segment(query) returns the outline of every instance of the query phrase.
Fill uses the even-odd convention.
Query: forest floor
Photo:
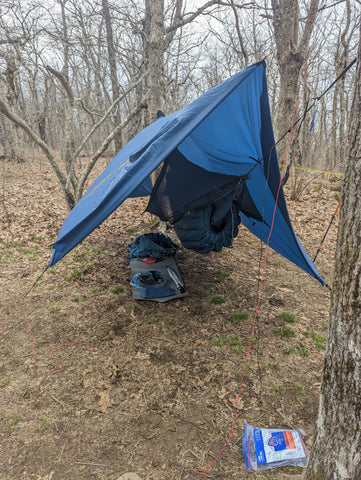
[[[39,160],[18,165],[1,160],[0,254],[0,480],[116,480],[125,472],[135,472],[144,480],[179,480],[194,478],[278,480],[299,478],[303,470],[299,467],[286,467],[259,472],[246,471],[240,447],[245,422],[255,427],[300,428],[306,433],[305,444],[310,448],[314,436],[329,306],[330,292],[311,277],[273,251],[268,256],[256,326],[231,441],[234,448],[226,448],[217,463],[210,466],[205,476],[198,475],[195,470],[203,471],[224,445],[233,420],[258,297],[262,260],[265,250],[251,234],[242,228],[232,248],[203,256],[180,248],[178,267],[189,293],[188,297],[164,303],[133,301],[130,284],[131,272],[127,262],[128,246],[138,234],[154,231],[151,215],[144,213],[147,199],[129,199],[83,242],[54,267],[50,268],[26,297],[26,305],[20,301],[46,266],[51,256],[51,246],[67,214],[60,189],[50,167],[45,161]],[[312,259],[337,205],[339,183],[335,177],[307,174],[308,185],[300,201],[287,201],[294,229]],[[334,254],[337,231],[337,217],[315,262],[322,276],[332,285]],[[177,242],[174,229],[166,231]],[[224,303],[214,303],[216,298],[224,298]]]

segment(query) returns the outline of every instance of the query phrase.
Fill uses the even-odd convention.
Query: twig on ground
[[[63,402],[59,400],[55,397],[52,395],[50,395],[50,396],[54,401],[58,403],[63,407],[66,412],[68,412],[69,411],[67,407]]]

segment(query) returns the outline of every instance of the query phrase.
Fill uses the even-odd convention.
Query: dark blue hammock
[[[238,226],[240,222],[240,218],[238,212],[232,213],[220,230],[212,228],[211,220],[212,208],[212,204],[205,207],[189,211],[177,222],[174,225],[176,232],[184,247],[198,252],[204,254],[214,251],[219,252],[224,247],[230,247],[238,233]]]

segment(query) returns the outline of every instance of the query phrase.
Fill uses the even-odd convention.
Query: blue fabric
[[[184,247],[205,254],[214,251],[221,251],[223,247],[230,247],[233,242],[233,238],[237,236],[238,232],[238,226],[240,222],[240,218],[238,213],[231,215],[223,228],[219,232],[211,231],[211,216],[212,204],[202,208],[192,210],[182,217],[182,219],[174,224],[176,232]]]
[[[153,187],[152,192],[146,211],[152,213],[157,216],[162,220],[174,223],[180,220],[187,211],[204,206],[217,201],[221,198],[228,194],[230,195],[236,188],[241,178],[237,176],[210,172],[190,162],[176,148],[165,160],[162,168]]]
[[[241,176],[248,172],[257,160],[261,161],[263,154],[259,137],[261,126],[261,113],[259,101],[263,88],[263,68],[258,68],[252,76],[247,76],[242,82],[241,88],[231,94],[213,110],[212,114],[205,118],[199,126],[178,146],[178,150],[191,162],[211,172]]]
[[[141,297],[145,299],[162,298],[176,295],[176,292],[169,287],[141,287]]]
[[[168,237],[161,233],[155,232],[137,236],[135,240],[128,248],[130,254],[128,260],[135,258],[143,258],[150,257],[155,259],[159,259],[170,256],[176,254],[178,248],[176,244]]]
[[[135,196],[139,187],[151,173],[171,152],[175,148],[231,93],[250,75],[264,69],[264,65],[260,63],[251,66],[209,90],[182,110],[160,118],[139,133],[119,152],[108,166],[78,202],[65,221],[53,246],[53,254],[48,266],[52,266],[81,241],[103,221],[128,197]]]
[[[133,276],[130,282],[130,285],[138,288],[148,286],[161,286],[166,282],[162,275],[160,271],[149,271],[147,272],[140,272],[134,275]]]
[[[160,118],[133,138],[118,154],[76,205],[64,223],[57,238],[49,265],[53,265],[82,240],[104,220],[129,196],[150,195],[152,187],[149,178],[150,173],[176,149],[191,163],[206,171],[225,175],[243,177],[252,205],[251,210],[247,204],[239,206],[242,222],[257,236],[266,242],[271,228],[274,208],[280,181],[280,175],[269,107],[264,61],[249,67],[209,90],[182,110]],[[289,217],[282,188],[279,192],[272,233],[269,244],[275,250],[324,284],[324,281],[302,247],[293,230]],[[194,179],[195,190],[202,181],[201,172]],[[256,211],[255,216],[249,212]]]

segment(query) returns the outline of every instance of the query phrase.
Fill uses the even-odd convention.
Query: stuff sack
[[[255,428],[245,423],[245,431],[243,437],[242,448],[246,470],[253,470],[257,471],[284,466],[292,465],[295,466],[306,467],[308,463],[309,453],[303,441],[304,433],[300,430],[273,429]]]

